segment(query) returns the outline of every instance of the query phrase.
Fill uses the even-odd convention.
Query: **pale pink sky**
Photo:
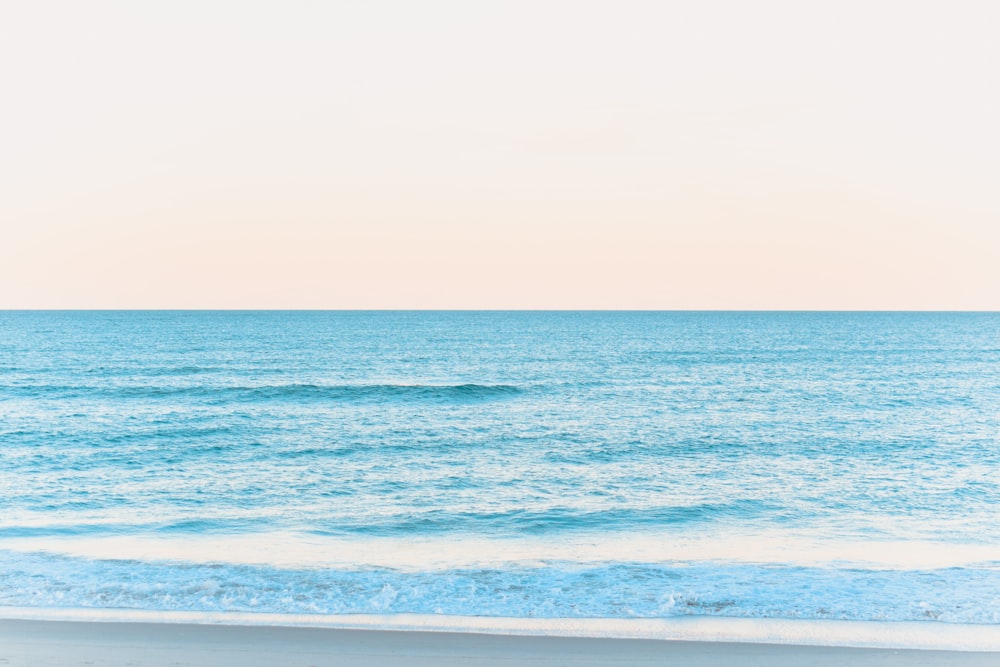
[[[38,2],[0,6],[0,308],[617,308],[1000,309],[1000,39],[1000,4],[989,2],[275,2]]]

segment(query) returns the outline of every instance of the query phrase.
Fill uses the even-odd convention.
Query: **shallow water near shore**
[[[956,658],[962,653],[976,652],[983,656],[1000,652],[1000,626],[992,625],[896,622],[765,619],[695,616],[648,619],[624,618],[525,618],[404,614],[374,615],[309,615],[227,612],[180,612],[113,609],[23,608],[0,606],[0,635],[5,623],[36,622],[74,625],[87,634],[100,637],[103,629],[118,625],[127,628],[162,626],[222,626],[247,629],[310,628],[344,631],[383,631],[428,634],[491,636],[630,639],[739,645],[742,654],[750,644],[844,647],[952,652]]]
[[[302,615],[409,614],[519,618],[659,619],[705,617],[1000,625],[1000,315],[988,313],[203,312],[5,312],[0,314],[0,605],[15,607]]]

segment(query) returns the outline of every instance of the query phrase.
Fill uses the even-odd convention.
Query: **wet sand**
[[[465,633],[172,623],[0,620],[0,667],[28,665],[102,666],[237,667],[292,666],[311,667],[340,666],[372,667],[405,665],[415,667],[542,665],[546,667],[616,665],[683,665],[690,667],[721,665],[774,667],[810,665],[820,667],[849,664],[856,666],[1000,666],[1000,653],[806,646],[746,643],[496,635]]]

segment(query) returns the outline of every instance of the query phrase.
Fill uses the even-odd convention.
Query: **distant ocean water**
[[[668,618],[690,616],[1000,624],[1000,314],[986,313],[518,312],[0,312],[0,606],[309,614],[430,614],[530,618]]]

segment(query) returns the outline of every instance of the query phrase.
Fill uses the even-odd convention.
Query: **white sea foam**
[[[41,537],[0,539],[0,549],[25,552],[42,552],[94,559],[105,559],[263,565],[282,568],[379,567],[418,571],[540,563],[548,561],[571,561],[583,564],[615,562],[666,563],[722,562],[731,563],[766,563],[807,567],[828,566],[908,570],[972,566],[1000,568],[1000,544],[962,544],[916,540],[841,540],[774,530],[721,536],[673,532],[635,534],[609,533],[558,537],[482,538],[463,536],[361,537],[346,538],[287,532],[200,536],[165,536],[131,535]]]
[[[224,562],[221,550],[203,562],[168,558],[152,543],[147,551],[99,553],[97,558],[30,550],[27,541],[22,551],[0,549],[0,605],[92,608],[96,607],[195,612],[243,612],[340,616],[371,613],[540,618],[631,618],[658,619],[694,616],[876,621],[940,621],[959,624],[1000,624],[1000,568],[996,563],[931,569],[864,568],[850,562],[815,565],[698,560],[646,562],[625,559],[591,562],[576,559],[508,560],[471,563],[452,555],[446,568],[439,557],[422,570],[405,551],[384,554],[382,561],[406,565],[401,567],[374,564],[355,550],[338,556],[338,562],[310,560],[307,566]]]

